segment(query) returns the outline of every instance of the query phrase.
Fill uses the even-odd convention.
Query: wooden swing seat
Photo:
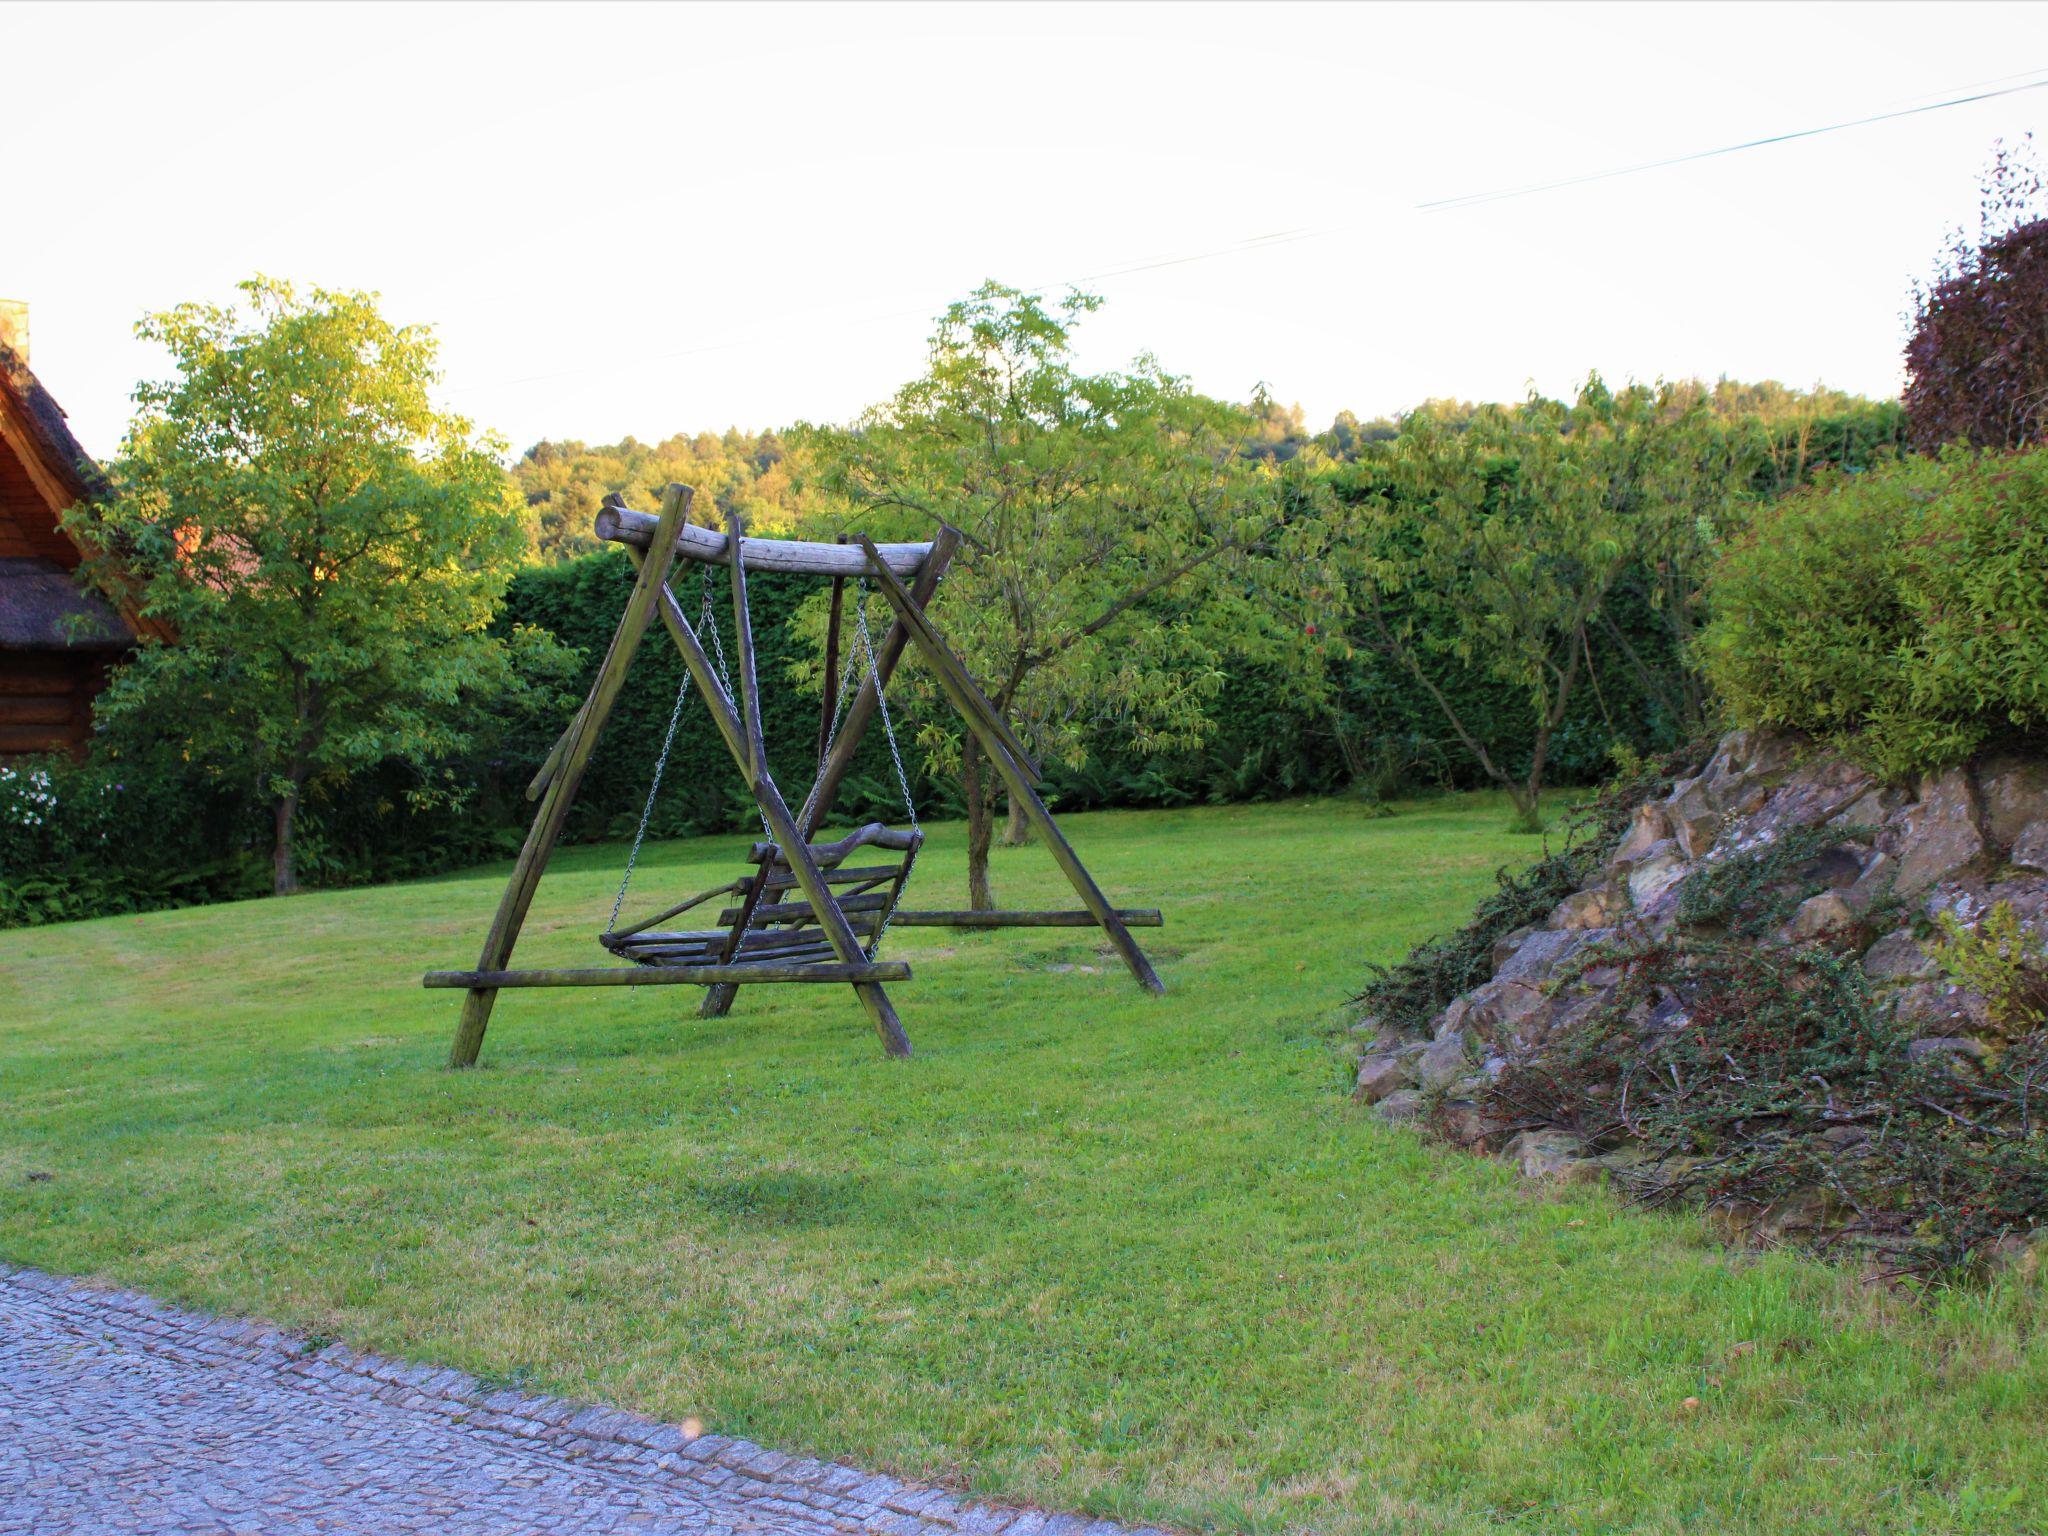
[[[665,911],[631,929],[606,933],[599,941],[608,951],[646,967],[788,968],[837,959],[829,935],[780,848],[772,842],[756,842],[746,856],[759,870]],[[920,830],[904,831],[871,822],[836,842],[809,845],[808,852],[848,930],[869,951],[896,908],[924,836]],[[715,928],[679,932],[655,926],[716,895],[738,896],[740,904],[720,910]],[[899,854],[893,862],[849,867],[844,861],[863,848]]]

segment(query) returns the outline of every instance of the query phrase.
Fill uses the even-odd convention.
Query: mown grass
[[[894,989],[919,1055],[885,1061],[852,1000],[835,989],[757,988],[709,1025],[670,989],[506,994],[476,1072],[441,1069],[457,997],[416,987],[421,969],[471,963],[504,873],[0,934],[0,1254],[535,1385],[1020,1500],[1244,1533],[2036,1531],[2048,1502],[2048,1362],[2038,1289],[2018,1280],[1917,1305],[1795,1256],[1730,1257],[1686,1219],[1632,1211],[1601,1190],[1534,1194],[1496,1164],[1429,1147],[1351,1107],[1330,1035],[1363,967],[1461,919],[1501,861],[1530,854],[1493,801],[1446,797],[1377,820],[1346,802],[1073,817],[1069,831],[1116,900],[1166,907],[1170,926],[1149,936],[1171,995],[1142,997],[1085,931],[891,934],[918,977]],[[522,960],[591,963],[620,849],[569,853],[540,894]],[[693,891],[731,873],[737,837],[654,848],[638,889]],[[1067,901],[1040,849],[1001,854],[998,887],[1011,901]],[[919,875],[924,904],[952,904],[962,884],[960,828],[942,826]]]

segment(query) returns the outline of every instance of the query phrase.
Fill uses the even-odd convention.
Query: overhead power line
[[[1630,165],[1519,187],[1421,202],[1413,206],[1424,211],[1462,208],[1610,179],[1851,129],[2048,87],[2048,79],[2035,79],[2022,84],[1955,97],[1936,102],[1889,111],[1837,123],[1776,134],[1732,144]]]
[[[1707,149],[1542,182],[1416,202],[1403,212],[1444,213],[1652,171],[2048,88],[2048,75],[2017,84],[1982,90],[1833,123],[1779,133]],[[1339,224],[1281,230],[1202,249],[1160,256],[1032,287],[1073,286],[1347,234],[1379,227],[1373,220],[1355,220]],[[744,346],[768,329],[805,318],[792,312],[775,318],[762,327],[728,339],[642,356],[634,361],[641,364],[676,360]],[[618,364],[614,358],[603,364],[557,370],[478,387],[509,387],[570,377]],[[928,314],[928,307],[844,318],[842,326],[862,325]]]

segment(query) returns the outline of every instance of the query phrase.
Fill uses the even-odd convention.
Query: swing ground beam
[[[898,910],[891,916],[891,927],[921,927],[975,929],[992,929],[1018,927],[1102,927],[1103,923],[1096,913],[1082,909],[1030,910]],[[1112,909],[1117,919],[1126,927],[1163,927],[1163,918],[1159,909],[1120,909]]]
[[[850,964],[837,962],[687,966],[648,966],[471,971],[451,970],[426,972],[421,985],[427,988],[508,989],[527,987],[688,985],[708,986],[737,982],[822,983],[855,983],[909,980],[912,973],[907,961],[876,962]]]

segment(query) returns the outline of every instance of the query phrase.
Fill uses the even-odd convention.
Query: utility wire
[[[1996,89],[1984,90],[1825,125],[1789,131],[1727,145],[1539,183],[1417,202],[1406,211],[1420,213],[1448,212],[1652,171],[2047,88],[2048,76]],[[1342,224],[1281,230],[1199,250],[1149,259],[1032,287],[1073,286],[1361,231],[1378,226],[1370,221],[1353,221]],[[644,356],[634,361],[639,365],[676,360],[736,348],[759,337],[760,328],[728,339]],[[505,388],[575,376],[619,364],[613,359],[600,364],[548,372],[476,387]],[[842,326],[868,325],[901,318],[929,316],[928,305],[847,319]],[[791,313],[767,322],[772,327],[803,318]]]
[[[2048,87],[2048,79],[2036,79],[2025,83],[1885,112],[1847,121],[1772,135],[1743,142],[1537,184],[1422,202],[1414,206],[1421,211],[1456,209],[1620,177],[1805,138],[1809,138]]]

